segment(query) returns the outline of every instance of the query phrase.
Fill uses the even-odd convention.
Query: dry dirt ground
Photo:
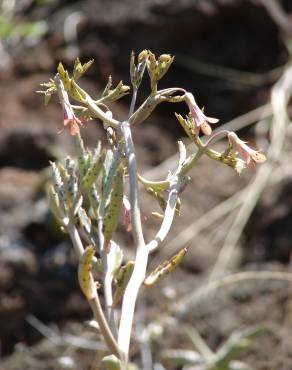
[[[288,58],[276,27],[262,9],[247,2],[236,1],[198,2],[193,8],[188,0],[177,6],[173,0],[165,5],[150,1],[147,5],[135,7],[135,14],[131,16],[128,10],[134,2],[126,1],[124,6],[112,8],[98,2],[101,10],[94,13],[95,1],[87,1],[88,8],[75,2],[57,6],[49,5],[41,10],[25,9],[25,18],[31,10],[35,18],[53,13],[49,19],[50,31],[46,39],[35,48],[18,48],[12,60],[10,69],[1,73],[0,137],[0,306],[1,370],[40,369],[89,369],[96,354],[86,341],[94,340],[95,336],[83,323],[90,318],[90,311],[78,288],[75,257],[69,239],[60,232],[48,209],[45,197],[45,186],[48,176],[48,162],[73,151],[72,138],[66,133],[57,135],[62,119],[62,113],[56,101],[44,108],[40,97],[34,94],[40,82],[47,81],[59,59],[65,59],[68,46],[58,32],[65,13],[80,8],[86,16],[79,31],[77,43],[84,58],[95,57],[97,62],[85,84],[94,92],[102,88],[108,72],[127,81],[128,56],[131,49],[152,48],[157,51],[176,53],[178,59],[165,82],[166,86],[179,85],[199,93],[200,101],[213,116],[220,117],[223,122],[268,102],[272,81],[265,80],[255,85],[244,85],[240,79],[235,81],[217,78],[193,71],[184,55],[209,62],[255,73],[264,73],[285,63]],[[249,281],[229,285],[201,298],[182,314],[172,311],[173,304],[202,287],[206,282],[230,224],[228,214],[206,228],[188,242],[189,250],[187,257],[178,270],[153,290],[145,290],[138,306],[139,314],[138,326],[156,322],[156,332],[149,342],[155,362],[159,362],[161,350],[169,348],[191,348],[191,344],[182,329],[181,323],[189,323],[197,329],[212,349],[216,349],[232,332],[262,323],[268,328],[240,357],[255,370],[292,370],[292,315],[291,288],[287,282],[271,281]],[[234,271],[263,270],[288,272],[291,253],[292,227],[291,170],[287,169],[286,176],[266,189],[243,234],[230,269]],[[167,247],[182,230],[215,206],[243,188],[255,174],[247,173],[239,178],[231,170],[203,158],[192,174],[192,178],[182,197],[182,215],[176,219],[173,229],[161,253],[151,257],[151,266],[171,254]],[[184,135],[175,120],[172,108],[160,107],[150,122],[137,127],[134,134],[140,171],[145,174],[177,151],[176,140]],[[142,209],[146,219],[145,224],[146,236],[150,238],[158,227],[158,221],[149,216],[154,206],[146,193],[142,195]],[[87,144],[92,147],[98,139],[105,141],[104,133],[97,123],[90,123],[83,132]],[[130,258],[134,253],[129,236],[125,238],[120,229],[118,236],[127,245],[126,256]],[[126,117],[128,99],[114,107],[118,117]],[[132,352],[132,358],[140,365],[141,347],[136,340]],[[168,314],[174,319],[162,329],[160,318]],[[254,139],[254,130],[246,130],[241,133],[250,139]],[[157,178],[166,176],[168,168],[162,165]],[[84,348],[78,348],[73,344],[76,337]],[[184,113],[184,108],[175,106],[175,110]]]

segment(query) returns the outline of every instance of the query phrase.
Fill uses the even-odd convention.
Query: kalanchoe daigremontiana
[[[127,369],[130,342],[136,299],[142,285],[151,286],[175,270],[186,254],[186,246],[178,246],[178,252],[168,260],[162,261],[152,273],[147,273],[148,255],[161,246],[168,234],[175,216],[180,214],[180,196],[188,182],[189,172],[203,155],[233,168],[238,174],[246,167],[252,167],[265,161],[264,155],[250,148],[234,133],[224,132],[228,137],[228,146],[222,153],[211,148],[212,140],[221,132],[211,135],[207,141],[199,136],[201,131],[207,135],[212,133],[210,123],[216,123],[219,119],[207,117],[198,106],[192,93],[177,87],[158,90],[158,84],[173,63],[174,58],[167,53],[157,57],[147,49],[138,54],[137,63],[133,52],[131,57],[130,72],[132,87],[132,98],[127,121],[119,119],[112,114],[109,104],[129,93],[130,87],[120,82],[113,89],[111,76],[101,96],[93,97],[79,85],[79,80],[93,62],[82,64],[78,59],[75,63],[72,75],[59,63],[56,76],[48,82],[41,85],[47,90],[41,91],[47,103],[52,94],[57,93],[64,112],[64,127],[68,127],[71,135],[75,135],[76,159],[71,158],[52,164],[52,184],[47,188],[51,207],[63,230],[68,233],[79,258],[79,280],[81,288],[92,309],[96,321],[110,353],[102,362],[107,369]],[[183,143],[179,142],[179,160],[176,168],[172,169],[164,180],[154,182],[146,179],[138,173],[135,152],[131,130],[133,126],[143,122],[150,116],[157,106],[163,102],[176,103],[185,102],[189,109],[189,113],[184,119],[180,114],[176,114],[177,119],[188,136],[198,148],[194,153],[188,153]],[[155,236],[147,244],[144,239],[138,192],[138,182],[156,200],[162,211],[159,217],[161,224]],[[82,121],[98,120],[106,132],[108,145],[102,148],[100,142],[94,150],[86,148],[81,137]],[[119,223],[125,225],[121,230],[132,233],[136,256],[135,261],[123,261],[123,248],[116,241]],[[147,99],[135,111],[136,95],[147,67],[151,91]],[[99,301],[99,290],[103,291],[104,305]],[[116,309],[121,313],[117,322]],[[72,99],[77,105],[71,104]],[[237,157],[237,151],[241,157]]]

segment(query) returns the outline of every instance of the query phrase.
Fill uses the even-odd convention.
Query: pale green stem
[[[125,140],[125,153],[127,157],[128,163],[129,182],[130,188],[130,197],[132,222],[133,232],[134,241],[137,246],[145,244],[143,234],[141,221],[140,216],[139,198],[138,189],[138,180],[137,165],[136,161],[134,144],[132,138],[130,126],[127,121],[121,124],[121,130]]]
[[[66,227],[66,229],[68,232],[71,239],[76,253],[79,259],[83,254],[84,252],[84,249],[83,244],[81,240],[77,229],[76,226],[69,221],[69,223]]]
[[[196,153],[189,157],[185,164],[183,165],[182,170],[182,175],[186,175],[195,165],[200,158],[205,152],[206,150],[205,146],[200,146],[202,147],[199,147]]]
[[[121,358],[121,356],[119,348],[117,343],[109,327],[103,312],[100,302],[98,294],[97,293],[96,297],[89,301],[92,310],[94,314],[95,319],[97,322],[99,326],[100,332],[101,332],[108,347],[111,353],[115,355],[119,358]]]
[[[132,139],[131,130],[128,122],[123,122],[121,125],[121,131],[125,141],[126,154],[128,161],[128,167],[130,190],[131,216],[132,218],[132,230],[135,243],[137,247],[135,265],[132,275],[125,291],[122,306],[121,316],[119,330],[118,341],[119,347],[124,357],[125,367],[128,361],[128,356],[135,306],[139,290],[145,278],[148,259],[148,250],[145,245],[142,229],[139,204],[138,191],[137,168],[134,145]]]
[[[223,136],[229,136],[227,135],[231,132],[227,130],[221,130],[216,132],[211,136],[210,136],[206,142],[205,141],[205,145],[206,147],[210,145],[210,143],[214,141],[214,140],[217,141],[219,136],[225,135]]]
[[[165,190],[169,189],[170,185],[170,181],[169,180],[155,181],[148,180],[139,175],[138,174],[138,179],[146,188],[149,187],[153,187],[154,189],[161,190]]]
[[[89,300],[89,302],[94,315],[94,317],[98,324],[101,332],[108,347],[111,352],[120,358],[120,353],[118,345],[113,335],[102,310],[98,294],[97,292],[95,299]],[[66,228],[72,241],[73,245],[78,256],[80,258],[84,252],[84,248],[78,232],[76,226],[70,222],[66,227]]]
[[[172,88],[168,88],[160,90],[159,91],[160,94],[163,94],[161,93],[166,94],[164,93],[170,94],[174,92],[180,91],[184,93],[185,95],[186,91],[186,90],[182,88],[176,87]]]
[[[137,97],[137,90],[138,92],[137,88],[133,87],[133,92],[131,101],[131,105],[130,106],[128,118],[131,117],[134,111],[136,101]]]
[[[107,252],[104,248],[104,235],[102,231],[103,221],[101,217],[98,221],[98,232],[100,247],[100,255],[102,260],[103,278],[103,287],[106,311],[106,316],[109,323],[110,328],[116,339],[117,337],[117,328],[114,315],[114,311],[112,307],[113,300],[112,291],[112,277],[108,270]]]
[[[176,205],[178,197],[178,189],[177,191],[178,178],[176,175],[175,178],[171,181],[170,185],[169,194],[165,211],[163,221],[159,230],[153,240],[147,244],[147,249],[148,249],[150,253],[157,249],[166,237],[172,225],[175,213]]]
[[[101,109],[96,104],[92,98],[88,95],[86,97],[86,104],[90,110],[94,115],[96,117],[102,120],[106,125],[116,128],[118,128],[120,124],[121,123],[108,115]]]
[[[171,97],[167,95],[169,95],[176,92],[176,91],[180,91],[185,92],[185,90],[180,88],[167,88],[169,89],[165,89],[157,91],[153,94],[152,92],[151,94],[137,110],[129,117],[128,122],[132,125],[138,124],[144,121],[153,112],[157,105],[163,102],[167,102]],[[181,97],[181,102],[182,100],[183,102],[183,97]]]
[[[204,147],[201,147],[194,156],[190,158],[188,162],[185,161],[185,153],[180,156],[179,166],[172,177],[170,181],[169,194],[165,211],[163,221],[159,230],[155,237],[151,242],[146,245],[150,253],[157,249],[167,236],[169,232],[174,218],[178,196],[179,191],[181,186],[181,181],[183,177],[190,169],[194,167],[197,162],[204,152]]]

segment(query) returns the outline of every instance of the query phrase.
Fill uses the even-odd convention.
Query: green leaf
[[[60,61],[57,68],[57,70],[64,85],[64,87],[66,91],[70,91],[71,87],[71,80],[68,73],[64,68],[63,64]]]
[[[110,90],[110,88],[107,92],[107,93],[108,94],[103,97],[112,102],[117,100],[126,95],[129,93],[130,87],[126,85],[125,86],[121,80],[116,87],[114,89]]]
[[[78,210],[79,222],[80,220],[81,226],[87,231],[85,232],[90,233],[91,231],[91,221],[89,217],[87,215],[86,210],[85,212],[84,208],[80,207]]]
[[[96,297],[96,285],[94,281],[93,277],[91,273],[93,261],[93,259],[95,252],[95,248],[91,245],[89,245],[81,256],[79,260],[78,269],[78,279],[81,290],[88,300],[90,300]]]
[[[122,263],[123,257],[123,252],[119,245],[114,242],[111,242],[109,251],[107,254],[107,263],[108,271],[107,271],[111,276],[115,276],[114,275],[120,267]]]
[[[74,203],[75,203],[78,190],[78,180],[75,174],[74,167],[74,161],[71,160],[70,157],[67,157],[65,167],[61,164],[59,162],[58,166],[62,180],[64,187],[63,185],[64,191],[64,204],[66,205],[67,209],[71,209],[72,208]],[[73,168],[70,167],[73,166]]]
[[[218,351],[216,355],[216,365],[219,370],[223,370],[227,369],[230,363],[234,358],[238,356],[241,351],[249,347],[257,336],[262,333],[265,329],[263,326],[259,325],[258,326],[241,331],[233,333]]]
[[[79,178],[82,182],[82,180],[86,174],[86,173],[88,169],[89,156],[87,151],[85,150],[84,143],[79,133],[76,135],[75,136],[75,143],[77,152],[78,160],[78,166]]]
[[[76,199],[73,205],[73,215],[75,216],[78,212],[83,203],[83,198],[81,195],[80,197]]]
[[[186,254],[187,252],[187,248],[183,248],[175,255],[169,260],[167,260],[162,263],[153,271],[152,271],[144,281],[144,285],[148,286],[152,286],[157,283],[164,277],[170,273],[179,265]]]
[[[82,64],[79,59],[78,57],[75,61],[73,71],[73,77],[75,80],[79,79],[82,75],[86,73],[86,72],[93,63],[94,61],[93,59],[88,61],[87,63]]]
[[[63,215],[61,213],[60,202],[59,197],[57,193],[54,189],[53,185],[48,186],[47,195],[49,203],[49,206],[52,212],[57,219],[57,220],[61,221]]]
[[[203,358],[202,358],[198,352],[192,350],[188,350],[170,349],[171,350],[166,350],[161,353],[161,358],[163,363],[167,365],[176,366],[176,367],[186,365],[202,365],[204,362]]]
[[[94,156],[92,165],[90,167],[87,171],[85,176],[83,177],[82,182],[82,187],[88,190],[97,179],[101,172],[105,156],[105,151],[103,151],[98,157]]]
[[[0,15],[0,39],[5,39],[9,37],[12,33],[14,28],[12,22],[5,17],[6,16]]]
[[[112,190],[110,194],[110,198],[108,206],[106,208],[106,213],[103,222],[103,230],[105,241],[105,248],[109,243],[115,231],[119,221],[120,212],[122,207],[123,197],[123,181],[124,169],[122,164],[120,164],[114,177],[113,181]]]
[[[110,196],[112,189],[113,180],[120,162],[122,153],[121,145],[120,143],[114,153],[110,150],[107,151],[104,163],[103,170],[102,193],[99,210],[99,214],[103,217],[105,213],[105,209],[110,201]]]
[[[45,106],[47,106],[51,99],[52,94],[48,93],[45,93],[44,96],[44,102]]]
[[[122,297],[130,279],[135,265],[135,261],[128,261],[125,265],[120,268],[117,274],[116,281],[116,286],[113,299],[113,307],[115,307],[119,302]]]
[[[185,132],[191,140],[193,140],[195,135],[195,129],[193,124],[192,126],[190,119],[185,119],[179,114],[175,113],[175,115],[180,124],[184,130]]]
[[[55,162],[50,162],[52,170],[52,175],[55,190],[58,194],[61,202],[62,201],[64,200],[64,184],[61,176],[60,171]]]
[[[19,25],[18,27],[18,31],[21,37],[27,38],[32,37],[39,37],[44,35],[47,31],[48,27],[46,22],[44,21],[39,21],[35,22],[25,22]]]
[[[103,97],[109,96],[108,95],[112,86],[112,79],[111,75],[108,77],[108,81],[106,86],[102,94],[102,98]]]
[[[90,189],[88,189],[87,194],[90,204],[90,216],[94,218],[94,219],[98,219],[99,198],[99,197],[96,185],[94,184],[93,183]]]

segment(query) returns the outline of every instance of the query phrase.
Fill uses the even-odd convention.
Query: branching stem
[[[125,292],[123,302],[119,330],[118,341],[119,347],[124,357],[125,363],[127,363],[133,320],[136,301],[139,290],[145,278],[148,259],[148,250],[146,247],[143,235],[140,214],[138,191],[137,168],[134,145],[132,138],[131,131],[128,121],[121,124],[121,131],[125,141],[125,149],[128,162],[128,168],[130,188],[131,217],[132,219],[132,230],[135,243],[137,247],[135,265],[133,272]]]

